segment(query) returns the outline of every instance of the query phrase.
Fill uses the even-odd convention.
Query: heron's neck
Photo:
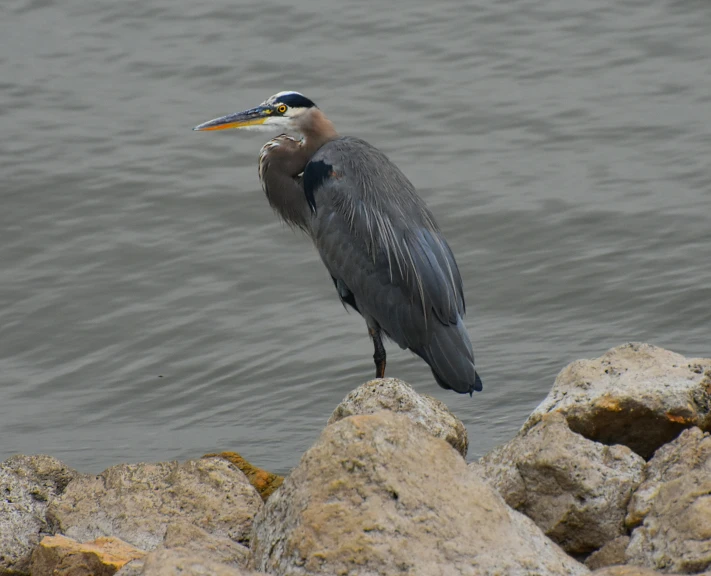
[[[311,156],[326,143],[339,137],[332,122],[317,108],[313,108],[308,113],[308,117],[301,123],[300,130],[303,136],[303,147],[308,156]]]

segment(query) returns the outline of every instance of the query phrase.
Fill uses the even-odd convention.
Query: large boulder
[[[630,343],[612,349],[597,359],[574,361],[560,372],[549,395],[535,410],[524,425],[524,430],[533,427],[546,413],[559,412],[565,416],[571,429],[587,438],[607,444],[624,444],[647,460],[658,447],[672,440],[684,429],[697,426],[705,430],[711,429],[711,359],[690,359],[670,351],[648,344]]]
[[[102,537],[92,542],[81,543],[61,535],[44,537],[32,555],[30,570],[31,576],[113,576],[123,566],[133,560],[143,558],[147,552],[138,549],[114,537]]]
[[[329,425],[349,416],[374,413],[384,410],[402,413],[435,437],[444,439],[466,458],[468,448],[468,439],[466,427],[458,418],[451,413],[445,404],[435,398],[417,393],[411,386],[401,380],[393,378],[384,378],[369,381],[348,394],[336,408],[328,421]]]
[[[62,495],[50,504],[47,515],[56,531],[80,541],[92,540],[101,536],[115,536],[141,549],[152,550],[163,542],[168,524],[175,521],[188,521],[212,534],[227,537],[236,542],[247,543],[253,519],[263,504],[262,499],[241,471],[223,459],[210,458],[183,462],[125,464],[112,467],[97,476],[82,476],[70,483]]]
[[[624,521],[628,504],[633,492],[643,479],[644,460],[625,446],[608,446],[589,440],[569,430],[563,415],[555,413],[545,416],[534,426],[522,432],[512,440],[483,457],[479,462],[489,483],[496,488],[510,506],[527,515],[554,541],[570,554],[583,555],[592,552],[611,540],[626,533]]]
[[[630,527],[635,527],[626,554],[629,563],[668,572],[696,573],[711,569],[711,437],[695,427],[684,432],[674,441],[658,450],[647,466],[646,479],[634,496],[630,504],[627,522]]]
[[[353,574],[468,575],[475,576],[544,574],[548,576],[586,574],[589,570],[568,556],[542,533],[530,519],[508,507],[494,490],[470,471],[461,456],[445,441],[432,436],[406,416],[388,410],[369,415],[351,416],[326,427],[316,444],[309,449],[278,491],[272,495],[256,518],[251,543],[255,567],[277,576]]]
[[[78,476],[77,472],[71,469],[55,458],[44,455],[27,456],[17,455],[0,464],[0,574],[28,574],[31,554],[43,536],[54,534],[46,521],[46,510],[51,500],[63,492],[71,480]]]

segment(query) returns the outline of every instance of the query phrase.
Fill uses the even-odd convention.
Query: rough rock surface
[[[648,568],[633,566],[615,566],[611,567],[608,567],[597,570],[591,573],[591,576],[661,576],[663,573],[652,570]],[[711,572],[706,572],[697,576],[711,576]],[[680,576],[678,575],[671,575],[667,574],[666,576]]]
[[[32,555],[30,570],[31,576],[113,576],[122,566],[131,561],[145,556],[146,552],[138,549],[117,538],[109,537],[102,537],[92,542],[81,543],[61,535],[44,537]]]
[[[148,555],[140,567],[129,565],[115,576],[249,576],[268,576],[263,574],[222,564],[200,555],[186,553],[182,550],[159,548]]]
[[[698,573],[711,568],[711,437],[697,428],[685,431],[674,441],[659,450],[647,465],[647,478],[631,501],[627,521],[630,526],[638,526],[633,532],[626,554],[629,563],[667,572]]]
[[[392,378],[370,380],[347,395],[334,411],[328,422],[329,425],[349,416],[363,414],[370,414],[383,410],[388,410],[404,414],[432,435],[448,442],[465,458],[468,450],[468,439],[466,427],[458,418],[451,413],[445,404],[435,398],[417,393],[410,385],[398,379]]]
[[[561,371],[549,395],[535,410],[524,425],[524,430],[533,427],[544,414],[555,411],[564,414],[571,429],[590,439],[607,444],[624,444],[647,460],[659,447],[675,438],[683,429],[696,426],[706,430],[711,429],[711,359],[690,359],[670,351],[647,344],[629,343],[612,349],[597,359],[575,361]]]
[[[169,523],[180,520],[190,522],[212,534],[228,537],[234,541],[244,543],[248,541],[254,516],[264,503],[245,475],[223,459],[212,458],[182,462],[128,464],[111,467],[98,476],[79,477],[68,485],[64,493],[50,504],[46,515],[57,531],[81,541],[112,535],[145,550],[152,550],[162,543]]]
[[[255,488],[264,501],[283,483],[284,477],[275,474],[254,466],[243,458],[239,453],[227,451],[229,452],[213,453],[205,454],[202,458],[212,458],[217,457],[225,459],[234,465],[243,472],[249,481]]]
[[[67,484],[79,474],[51,456],[42,455],[27,456],[22,455],[11,458],[0,464],[0,574],[28,574],[31,553],[42,537],[52,533],[46,522],[46,510],[51,499],[63,492]]]
[[[624,522],[628,503],[634,490],[643,480],[644,460],[625,446],[607,446],[587,439],[569,429],[563,414],[553,413],[545,416],[534,426],[522,432],[512,440],[483,457],[479,462],[489,483],[496,488],[510,506],[526,514],[553,540],[570,554],[586,554],[599,548],[609,541],[626,533]]]
[[[597,570],[591,573],[591,576],[660,576],[660,573],[653,570],[636,566],[614,566],[612,567],[608,567]]]
[[[317,443],[304,454],[299,464],[267,502],[255,520],[251,544],[254,566],[276,576],[353,574],[386,576],[395,574],[459,576],[518,575],[544,574],[548,576],[586,574],[589,570],[568,556],[523,515],[509,508],[493,489],[469,471],[465,462],[445,441],[432,436],[406,416],[382,410],[376,414],[352,416],[326,427]]]
[[[246,567],[250,557],[249,549],[227,537],[211,534],[192,524],[185,522],[177,522],[168,525],[162,547],[169,549],[178,549],[187,554],[195,554],[204,556],[211,560],[236,567]]]
[[[622,535],[607,543],[601,548],[590,555],[585,561],[585,565],[592,570],[610,566],[623,565],[626,563],[626,549],[630,540],[630,536]]]

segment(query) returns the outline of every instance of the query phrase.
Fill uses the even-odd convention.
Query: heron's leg
[[[373,328],[369,326],[368,330],[374,345],[374,353],[373,357],[376,368],[376,378],[383,378],[385,373],[386,361],[386,352],[382,340],[380,327]]]

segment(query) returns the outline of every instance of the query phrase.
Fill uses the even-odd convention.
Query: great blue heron
[[[312,101],[298,92],[286,91],[274,95],[255,108],[211,120],[193,128],[200,131],[246,128],[264,130],[284,129],[302,136],[299,140],[282,133],[262,146],[259,157],[259,177],[270,206],[291,226],[303,229],[312,239],[334,283],[342,304],[351,306],[364,317],[373,345],[377,379],[385,376],[386,354],[382,339],[383,334],[422,358],[430,367],[438,384],[443,388],[470,394],[483,388],[475,368],[472,346],[463,322],[465,307],[461,277],[454,257],[433,216],[403,173],[381,152],[360,138],[338,136],[332,123]]]

